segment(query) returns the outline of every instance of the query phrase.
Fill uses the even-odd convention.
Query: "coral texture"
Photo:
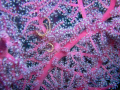
[[[119,89],[120,77],[120,0],[0,0],[0,90],[100,90]]]

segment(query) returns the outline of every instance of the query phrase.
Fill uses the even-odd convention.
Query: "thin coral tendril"
[[[55,49],[54,48],[53,44],[49,43],[48,44],[52,46],[51,50],[46,50],[45,48],[46,51],[51,52]]]

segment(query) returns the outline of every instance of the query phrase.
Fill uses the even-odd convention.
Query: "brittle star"
[[[48,21],[49,23],[49,27],[46,23],[42,23],[46,26],[47,30],[46,28],[46,33],[42,34],[40,32],[36,31],[36,32],[38,35],[43,37],[47,35],[49,31],[50,33],[51,29],[50,22],[49,18],[45,17]],[[47,43],[52,46],[52,49],[50,50],[46,50],[45,48],[46,51],[51,52],[54,50],[54,47],[52,43]]]

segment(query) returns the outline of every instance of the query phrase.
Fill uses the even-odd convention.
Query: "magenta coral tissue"
[[[120,90],[120,28],[120,0],[0,0],[0,90]]]

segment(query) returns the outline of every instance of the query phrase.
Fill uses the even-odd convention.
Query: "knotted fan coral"
[[[109,89],[115,90],[119,89],[120,77],[120,0],[0,0],[0,77],[0,90],[111,90]]]

